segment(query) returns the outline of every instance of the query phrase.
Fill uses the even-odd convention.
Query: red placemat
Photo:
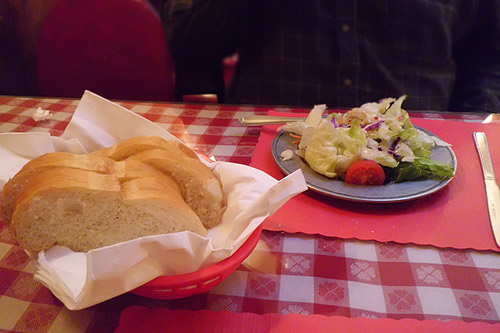
[[[332,331],[347,332],[383,332],[387,331],[408,332],[434,332],[438,331],[447,332],[499,332],[500,324],[491,324],[479,322],[468,323],[459,321],[442,322],[433,320],[421,321],[413,319],[404,319],[398,320],[390,319],[351,318],[336,316],[308,315],[294,314],[282,315],[273,313],[262,315],[250,313],[237,313],[225,311],[215,312],[207,310],[194,311],[184,310],[171,310],[164,308],[149,309],[143,306],[131,306],[122,312],[119,325],[115,332],[235,332],[328,332]]]
[[[299,232],[344,238],[354,238],[362,240],[373,240],[381,242],[394,241],[400,243],[411,243],[461,249],[470,248],[478,250],[489,250],[500,251],[494,240],[488,214],[484,183],[478,155],[475,148],[472,135],[472,131],[483,131],[487,134],[495,168],[500,173],[500,128],[499,124],[485,124],[423,119],[414,119],[413,123],[429,130],[451,144],[458,160],[458,166],[456,176],[447,187],[436,193],[426,197],[407,202],[386,204],[360,203],[332,198],[309,191],[292,198],[277,212],[264,221],[264,229],[292,233]],[[261,133],[251,164],[278,179],[284,175],[274,161],[271,152],[271,144],[276,134],[276,126],[268,126]]]

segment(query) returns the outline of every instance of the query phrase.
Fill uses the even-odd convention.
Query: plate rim
[[[379,198],[356,196],[325,190],[318,187],[306,180],[307,187],[312,191],[334,198],[357,202],[376,203],[396,203],[414,200],[426,197],[439,191],[444,188],[455,178],[458,166],[458,160],[451,146],[441,146],[446,149],[451,156],[452,162],[454,169],[453,177],[442,181],[434,180],[437,184],[425,190],[417,192],[413,194],[404,196],[394,196]],[[273,158],[276,164],[286,176],[287,175],[296,170],[289,171],[282,165],[280,155],[277,151],[276,146],[280,138],[288,132],[285,131],[280,131],[274,138],[271,145],[271,150]],[[416,125],[414,125],[415,128],[440,139],[437,135],[426,129]],[[342,180],[330,179],[332,181],[345,183]],[[364,186],[362,185],[348,184],[347,186]],[[314,171],[310,167],[306,165],[313,173]],[[328,177],[315,173],[327,179]],[[393,183],[389,185],[396,185],[399,183]],[[410,183],[416,182],[418,181],[410,181]],[[302,169],[300,166],[296,169]]]

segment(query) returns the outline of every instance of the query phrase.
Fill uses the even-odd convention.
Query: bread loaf
[[[175,179],[182,188],[184,199],[200,218],[203,224],[209,228],[216,226],[220,222],[224,209],[224,199],[221,185],[219,181],[207,166],[201,162],[196,154],[182,143],[175,141],[168,141],[158,137],[136,137],[122,142],[115,146],[96,151],[90,155],[109,158],[117,161],[124,160],[133,160],[140,161],[154,167]]]
[[[203,235],[207,234],[205,226],[211,227],[219,223],[224,208],[221,184],[208,167],[204,165],[190,149],[176,142],[169,142],[156,137],[139,137],[90,154],[78,155],[67,153],[51,153],[30,161],[5,185],[0,197],[0,213],[22,246],[31,251],[45,250],[55,245],[64,245],[76,251],[85,251],[148,235],[168,233],[187,230]]]
[[[87,155],[81,155],[62,152],[57,152],[43,155],[27,163],[16,175],[16,176],[6,183],[0,195],[0,212],[2,219],[6,224],[10,223],[16,200],[19,194],[24,188],[29,181],[31,177],[41,172],[58,167],[63,167],[79,169],[91,171],[99,173],[108,173],[114,164],[110,159],[99,159],[91,158]]]

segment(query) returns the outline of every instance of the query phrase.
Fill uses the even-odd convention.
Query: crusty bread
[[[101,173],[109,173],[115,164],[112,160],[101,158],[90,158],[86,155],[81,155],[62,152],[56,152],[43,155],[29,162],[17,173],[15,177],[8,181],[0,194],[0,216],[5,223],[9,224],[10,222],[16,200],[19,194],[24,188],[29,181],[31,177],[41,172],[58,167],[65,167],[86,170]]]
[[[136,153],[147,150],[156,149],[164,149],[168,150],[175,146],[182,150],[187,156],[194,159],[198,159],[197,155],[190,149],[178,141],[166,140],[160,137],[150,136],[139,136],[121,142],[116,145],[98,150],[91,153],[89,155],[109,158],[118,161],[124,160]]]
[[[126,140],[112,147],[101,149],[89,155],[109,158],[117,161],[124,160],[137,160],[152,166],[170,176],[181,186],[185,200],[198,216],[204,225],[209,228],[216,226],[220,222],[224,209],[224,199],[221,184],[209,168],[199,160],[198,156],[190,149],[182,143],[175,141],[170,141],[157,137],[146,137],[142,136]]]
[[[31,251],[38,251],[50,248],[54,245],[65,245],[75,251],[84,251],[125,241],[143,236],[189,230],[202,235],[206,235],[206,230],[196,215],[188,206],[170,181],[165,181],[166,177],[135,177],[118,179],[115,174],[99,173],[85,170],[60,167],[46,170],[31,177],[28,186],[18,195],[10,226],[21,246]]]
[[[10,181],[6,183],[0,195],[0,213],[3,220],[6,224],[10,223],[15,204],[18,196],[29,182],[31,178],[41,172],[52,169],[61,167],[84,170],[104,174],[112,174],[122,182],[126,180],[142,177],[156,177],[177,192],[182,193],[178,184],[171,177],[164,177],[164,174],[152,167],[136,162],[116,162],[110,159],[100,157],[98,158],[85,154],[81,155],[62,152],[56,152],[43,155],[27,163]]]
[[[224,208],[221,184],[209,168],[200,161],[195,153],[183,144],[154,137],[138,137],[92,153],[80,155],[61,152],[46,154],[29,162],[11,179],[6,183],[0,195],[0,215],[14,233],[22,247],[35,252],[57,245],[65,245],[76,251],[86,251],[147,235],[169,233],[187,230],[203,235],[207,234],[206,227],[212,227],[219,223]]]

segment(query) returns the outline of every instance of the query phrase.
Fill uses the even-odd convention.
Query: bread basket
[[[206,292],[218,285],[234,272],[237,268],[250,254],[255,248],[260,238],[262,231],[262,225],[260,225],[248,238],[233,255],[219,262],[195,272],[172,276],[161,276],[131,291],[131,293],[142,296],[157,299],[177,299],[199,294]]]

